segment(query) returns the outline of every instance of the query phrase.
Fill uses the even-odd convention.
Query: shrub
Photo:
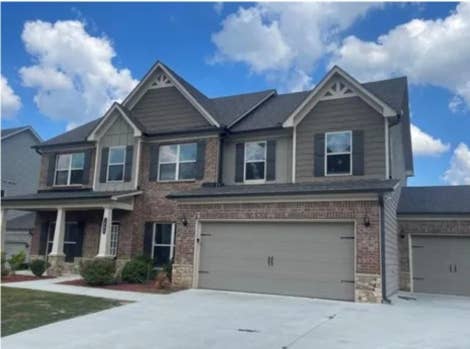
[[[34,260],[33,260],[30,265],[30,268],[33,274],[38,277],[41,277],[46,270],[47,268],[47,264],[44,260],[38,259]]]
[[[1,276],[7,276],[9,272],[6,263],[6,257],[4,252],[1,252]]]
[[[83,278],[87,284],[94,286],[108,285],[114,283],[114,276],[116,269],[114,261],[110,259],[100,258],[96,258],[96,259],[85,261],[80,264],[80,274]]]
[[[23,264],[24,264],[26,259],[26,255],[24,251],[20,251],[20,252],[16,254],[11,256],[8,260],[12,273],[14,274],[15,271],[20,269]]]
[[[126,263],[122,271],[121,276],[121,280],[131,283],[143,283],[153,277],[153,269],[152,260],[148,258],[144,257],[136,257]]]

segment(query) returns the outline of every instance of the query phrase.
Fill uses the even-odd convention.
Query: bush
[[[148,258],[144,257],[136,257],[126,263],[122,271],[121,276],[121,280],[131,283],[143,283],[153,277],[153,269],[152,260]]]
[[[16,254],[11,256],[8,260],[8,262],[10,266],[12,274],[14,274],[15,271],[20,269],[23,264],[24,264],[26,259],[26,255],[24,251],[20,251],[20,252]]]
[[[38,259],[34,260],[33,260],[30,265],[30,268],[33,274],[38,277],[41,277],[46,270],[48,265],[47,264],[44,260]]]
[[[97,286],[108,285],[114,283],[114,276],[116,269],[114,261],[110,259],[99,258],[91,260],[85,261],[80,264],[80,274],[88,285]]]
[[[1,266],[1,276],[7,276],[9,272],[9,271],[6,264],[6,257],[4,252],[1,252],[1,262],[0,260]]]

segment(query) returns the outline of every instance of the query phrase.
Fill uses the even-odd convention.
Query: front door
[[[82,245],[84,232],[83,229],[83,225],[77,222],[67,222],[66,227],[64,241],[64,246],[65,262],[73,262],[75,257],[82,257]],[[53,242],[55,226],[55,222],[51,222],[49,225],[48,238],[48,255],[51,251]]]

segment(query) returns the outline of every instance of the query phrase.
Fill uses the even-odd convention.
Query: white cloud
[[[36,89],[34,100],[40,111],[54,120],[67,120],[67,128],[72,127],[101,116],[114,100],[122,100],[137,83],[132,77],[131,72],[127,69],[120,69],[113,65],[112,60],[116,54],[109,39],[105,37],[95,37],[88,34],[83,23],[79,21],[58,21],[54,23],[39,21],[25,22],[22,37],[26,50],[33,57],[35,65],[20,68],[20,73],[24,85]]]
[[[369,80],[385,78],[394,75],[402,74],[407,75],[411,83],[418,84],[428,84],[446,88],[456,95],[461,97],[470,107],[470,3],[461,3],[457,5],[456,10],[443,19],[429,20],[415,19],[394,28],[387,33],[378,37],[377,41],[364,41],[354,36],[347,37],[337,49],[331,63],[339,65],[355,76],[362,80]]]
[[[19,96],[14,93],[13,89],[9,85],[7,79],[2,76],[0,78],[1,102],[1,117],[5,119],[13,118],[21,107],[21,101]]]
[[[470,184],[470,148],[464,143],[460,143],[455,149],[450,163],[450,167],[445,173],[443,177],[444,180],[451,185],[455,185]]]
[[[449,105],[448,106],[451,111],[451,112],[456,113],[464,111],[466,109],[465,107],[465,103],[461,97],[459,96],[453,96],[453,98],[449,101]]]
[[[438,138],[434,138],[430,135],[426,133],[419,128],[415,125],[411,123],[411,136],[412,140],[413,154],[419,156],[436,156],[446,152],[449,150],[450,146],[448,143],[444,143]]]
[[[221,30],[211,37],[217,49],[214,58],[215,62],[233,61],[247,64],[251,71],[260,74],[265,74],[281,81],[288,87],[293,86],[297,89],[311,87],[311,78],[306,78],[319,60],[331,49],[331,42],[335,41],[340,33],[351,26],[358,19],[363,16],[372,8],[381,5],[364,3],[336,3],[302,2],[297,3],[260,3],[247,8],[239,8],[237,12],[229,15],[223,20]]]
[[[216,2],[213,7],[215,12],[219,15],[222,13],[224,7],[224,3],[222,2]]]

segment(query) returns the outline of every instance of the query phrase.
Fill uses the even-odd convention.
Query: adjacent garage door
[[[279,294],[348,300],[354,300],[354,229],[352,224],[322,223],[229,223],[203,223],[201,231],[199,278],[198,287],[202,288]]]
[[[460,237],[448,237],[412,236],[413,287],[415,292],[426,292],[470,296],[470,238]]]

